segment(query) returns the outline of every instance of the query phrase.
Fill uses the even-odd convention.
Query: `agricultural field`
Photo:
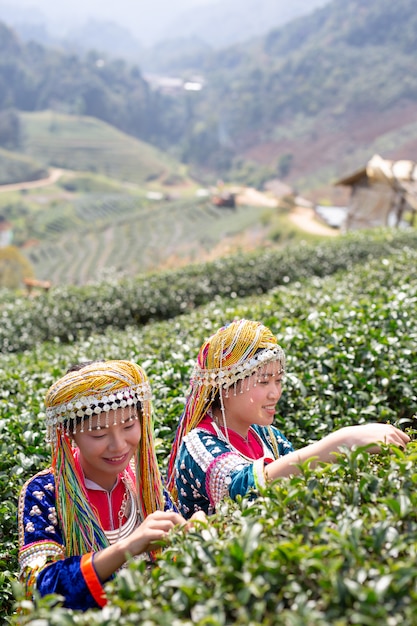
[[[153,180],[169,182],[169,180],[184,180],[184,166],[152,146],[130,136],[95,118],[66,115],[50,111],[20,113],[23,139],[22,152],[43,164],[71,170],[101,173],[109,177],[138,184]]]
[[[338,238],[325,246],[312,244],[303,251],[289,248],[280,256],[250,255],[232,260],[188,268],[159,277],[134,284],[123,301],[116,287],[103,284],[38,299],[38,304],[2,300],[3,340],[0,361],[0,485],[3,496],[0,506],[0,606],[7,623],[42,625],[167,624],[324,626],[329,625],[416,624],[417,615],[417,546],[416,445],[413,441],[405,451],[384,449],[377,457],[364,450],[342,451],[336,463],[313,470],[306,463],[300,476],[275,481],[255,499],[225,503],[206,527],[187,534],[177,531],[151,571],[140,561],[132,562],[108,587],[109,605],[103,610],[80,614],[60,608],[56,598],[46,598],[36,607],[26,604],[26,615],[13,615],[20,588],[12,583],[17,571],[16,498],[24,480],[48,463],[49,456],[43,420],[43,397],[49,385],[75,361],[96,358],[127,358],[143,364],[152,383],[157,453],[163,471],[184,400],[193,363],[201,341],[226,322],[238,317],[258,319],[272,328],[288,357],[283,397],[277,407],[276,424],[298,448],[341,426],[374,421],[390,422],[416,436],[417,386],[416,350],[417,282],[414,270],[417,258],[416,233],[384,232]],[[38,330],[42,309],[45,318],[67,319],[68,335],[51,334],[46,342]],[[136,298],[149,307],[149,318],[140,320],[126,304]],[[95,298],[97,314],[103,308],[101,317],[90,310]],[[117,328],[118,313],[127,315]]]
[[[63,205],[55,211],[40,215],[38,220],[33,220],[34,232],[43,232],[43,239],[23,249],[39,279],[49,280],[56,284],[83,284],[100,279],[103,275],[130,276],[166,267],[183,265],[208,258],[215,248],[251,228],[255,231],[261,229],[262,208],[243,206],[232,209],[214,207],[209,201],[195,199],[151,202],[142,196],[88,194],[75,200],[71,206]]]
[[[154,182],[145,185],[135,184],[100,174],[54,169],[53,173],[56,179],[42,188],[22,189],[7,189],[0,194],[0,215],[12,224],[13,242],[31,265],[33,275],[39,280],[49,281],[56,285],[82,285],[108,277],[134,276],[145,272],[183,266],[191,262],[198,262],[272,243],[284,245],[296,236],[300,241],[314,239],[314,235],[304,233],[290,222],[287,215],[276,208],[241,202],[233,208],[215,206],[207,196],[198,197],[196,184],[189,181],[165,186]]]
[[[27,156],[14,153],[0,148],[0,185],[14,183],[22,181],[29,181],[46,176],[47,172],[47,168],[41,166],[34,160]]]
[[[286,210],[241,198],[234,209],[216,206],[211,202],[209,190],[203,189],[205,196],[198,196],[199,184],[188,175],[187,168],[154,148],[129,136],[98,120],[81,116],[70,116],[49,111],[19,114],[22,127],[21,152],[7,154],[5,172],[13,165],[13,173],[8,180],[16,182],[0,189],[0,216],[12,225],[13,242],[31,265],[31,276],[54,285],[84,285],[108,277],[118,278],[205,261],[263,245],[285,245],[292,240],[307,241],[319,237],[301,230],[289,220]],[[28,181],[22,181],[25,162],[32,164]],[[15,284],[21,286],[20,274],[15,277]],[[45,180],[31,181],[37,174]],[[273,205],[277,199],[267,198]]]

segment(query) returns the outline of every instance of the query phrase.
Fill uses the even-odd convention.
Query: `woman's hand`
[[[170,511],[156,511],[146,517],[144,521],[125,539],[126,549],[130,554],[134,556],[150,550],[156,547],[155,543],[160,541],[166,539],[170,531],[176,526],[184,526],[187,522],[181,514]]]
[[[335,433],[341,435],[341,445],[345,445],[350,448],[354,446],[365,446],[375,444],[368,451],[372,453],[378,453],[382,450],[379,444],[391,444],[403,448],[409,443],[410,437],[404,432],[390,424],[370,423],[369,424],[344,427]]]
[[[369,423],[369,424],[344,427],[331,433],[320,440],[282,457],[271,463],[265,467],[265,476],[268,480],[300,473],[298,465],[311,459],[311,467],[320,462],[332,462],[336,460],[336,453],[340,452],[343,447],[353,447],[372,446],[367,450],[371,453],[380,453],[382,444],[389,444],[404,448],[410,440],[409,436],[399,429],[389,424]]]
[[[125,563],[130,556],[136,556],[153,549],[157,547],[159,542],[167,539],[169,533],[174,527],[187,525],[187,521],[178,513],[170,511],[156,511],[145,518],[143,522],[127,537],[94,554],[94,566],[99,579],[104,582]]]
[[[200,523],[207,524],[208,522],[207,517],[204,511],[196,511],[186,523],[186,531],[190,530],[194,528],[199,528]]]

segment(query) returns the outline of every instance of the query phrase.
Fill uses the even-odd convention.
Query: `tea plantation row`
[[[49,449],[45,442],[42,404],[46,389],[72,362],[92,358],[128,358],[142,363],[149,375],[154,393],[155,430],[160,463],[163,470],[186,393],[192,365],[200,343],[220,325],[236,317],[259,319],[271,327],[287,353],[288,373],[275,421],[297,448],[343,425],[372,421],[390,421],[413,432],[415,428],[417,376],[417,280],[415,276],[417,252],[411,238],[398,244],[376,237],[368,241],[367,253],[385,245],[385,254],[328,277],[312,276],[296,280],[293,274],[286,286],[277,286],[261,295],[217,298],[174,319],[149,323],[142,327],[135,323],[120,331],[110,325],[98,327],[97,334],[83,334],[81,310],[79,340],[72,343],[37,343],[30,351],[0,355],[0,554],[0,610],[13,624],[11,583],[17,570],[16,497],[24,480],[49,462]],[[291,626],[338,624],[417,624],[417,518],[416,473],[417,447],[412,442],[406,451],[371,457],[363,449],[341,455],[338,463],[312,472],[306,465],[301,476],[278,481],[256,500],[225,504],[206,529],[197,529],[185,536],[177,531],[153,570],[146,570],[142,561],[132,563],[109,589],[110,602],[105,610],[79,614],[55,606],[57,599],[45,599],[36,610],[32,607],[19,623],[39,626],[68,624],[90,625],[166,625],[281,624]],[[330,266],[327,247],[318,247],[306,274],[321,257]],[[350,265],[343,242],[339,256],[334,246],[333,263]],[[268,282],[265,265],[258,279]],[[351,250],[363,242],[350,240]]]
[[[47,237],[44,242],[28,249],[27,253],[38,277],[62,285],[70,284],[83,285],[105,275],[134,276],[139,273],[149,272],[179,261],[184,265],[187,259],[194,259],[207,254],[227,235],[231,236],[253,226],[259,221],[259,211],[249,206],[239,206],[235,210],[219,209],[204,201],[189,200],[164,202],[155,206],[143,199],[120,197],[111,197],[106,201],[85,198],[85,203],[74,207],[63,207],[73,213],[74,219],[81,221],[80,212],[85,211],[83,226],[71,228],[65,212],[62,217],[54,217],[54,226],[61,222],[60,232],[55,238]],[[105,218],[101,215],[107,208],[109,216]]]
[[[416,248],[417,231],[410,229],[396,232],[389,231],[363,232],[331,240],[319,245],[308,244],[277,250],[272,249],[250,254],[242,254],[199,265],[194,265],[174,271],[144,275],[131,279],[109,281],[83,287],[58,287],[32,300],[23,297],[12,303],[6,301],[0,305],[0,352],[13,352],[28,349],[44,341],[70,342],[110,327],[122,329],[131,324],[141,325],[153,320],[169,319],[211,301],[215,297],[243,297],[253,294],[262,294],[276,286],[288,284],[312,276],[326,276],[342,269],[348,269],[371,258],[380,258],[405,247]]]

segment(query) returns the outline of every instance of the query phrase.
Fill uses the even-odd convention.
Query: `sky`
[[[118,0],[114,2],[99,0],[72,0],[68,3],[55,0],[0,0],[0,5],[12,5],[14,12],[22,10],[22,20],[26,11],[42,13],[46,17],[48,22],[57,25],[57,28],[62,29],[64,24],[73,25],[83,22],[90,17],[101,20],[112,20],[129,29],[131,33],[137,36],[145,43],[148,35],[149,42],[159,30],[162,34],[172,20],[180,15],[184,10],[218,2],[219,0]]]
[[[102,30],[89,26],[85,28],[89,19],[99,22],[108,22],[128,30],[117,34],[117,29],[113,28],[114,37],[107,47],[116,49],[120,42],[128,48],[137,45],[146,48],[176,37],[196,37],[215,48],[220,48],[264,34],[273,27],[280,25],[325,4],[331,0],[114,0],[72,0],[65,2],[58,0],[0,0],[0,18],[23,34],[42,33],[49,40],[77,40],[77,33],[88,32],[103,33],[111,31],[106,27]]]

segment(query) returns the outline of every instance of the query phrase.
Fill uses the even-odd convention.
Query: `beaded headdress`
[[[126,418],[131,418],[133,406],[141,425],[141,438],[132,462],[135,474],[137,507],[142,520],[153,511],[164,508],[163,488],[157,462],[154,444],[150,385],[143,369],[137,364],[124,360],[95,361],[75,371],[70,371],[50,387],[45,397],[47,432],[52,448],[53,464],[56,486],[58,511],[65,537],[68,554],[81,554],[88,551],[100,549],[108,545],[108,541],[89,504],[74,458],[71,436],[77,429],[81,432],[92,428],[93,419],[95,428],[111,427],[109,411],[122,409],[121,422],[125,419],[124,411],[129,408]]]
[[[219,396],[222,401],[222,394],[218,391],[225,390],[226,397],[230,390],[235,394],[238,386],[242,380],[247,379],[261,367],[272,362],[279,362],[281,367],[280,371],[285,372],[285,355],[272,331],[259,322],[245,319],[240,319],[221,328],[207,340],[201,346],[191,377],[191,389],[186,401],[185,408],[176,433],[169,460],[168,471],[168,488],[174,493],[174,478],[175,459],[183,438],[200,423],[209,410],[215,398]]]
[[[109,428],[109,411],[134,406],[140,403],[143,412],[150,414],[151,389],[148,381],[142,369],[137,366],[142,374],[142,381],[133,383],[129,375],[121,367],[122,361],[100,361],[86,366],[80,370],[67,373],[64,377],[56,382],[49,390],[45,399],[46,408],[47,440],[52,441],[56,440],[58,429],[65,429],[67,435],[74,433],[79,424],[82,433],[86,425],[91,432],[93,416],[96,418],[95,428]]]

